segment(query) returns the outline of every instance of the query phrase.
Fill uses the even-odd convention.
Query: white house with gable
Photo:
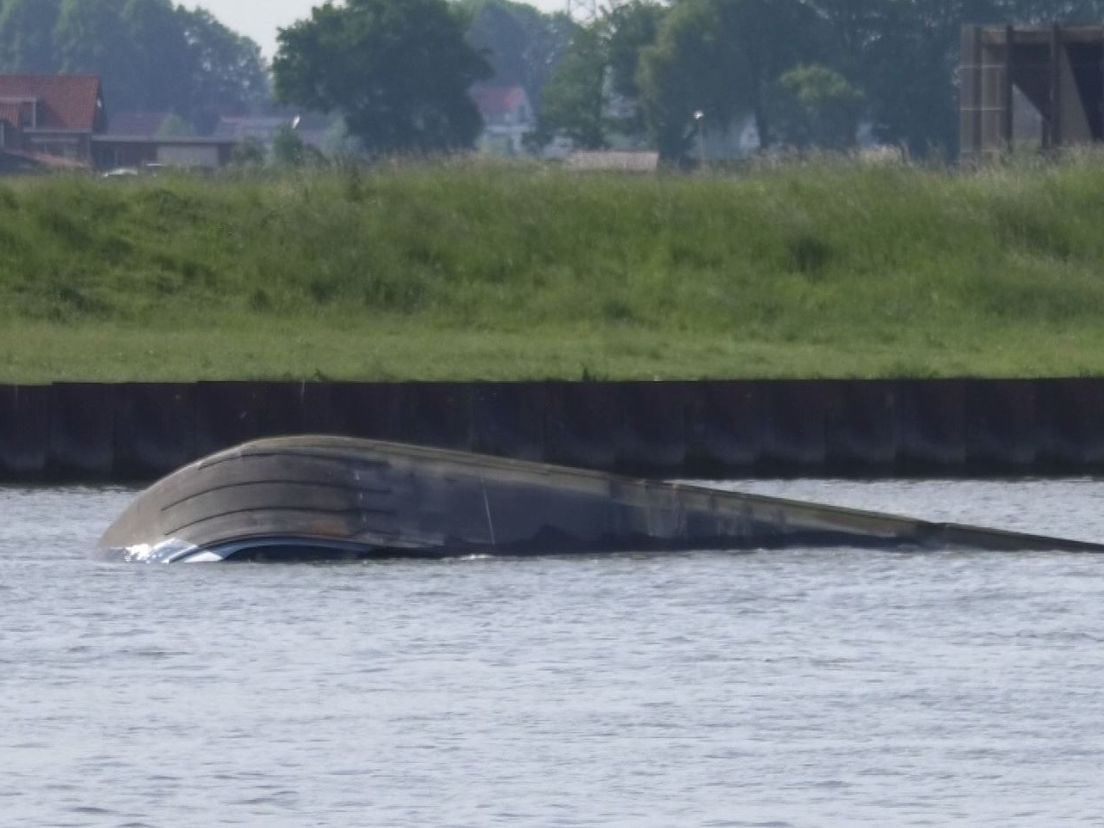
[[[478,84],[471,89],[471,96],[483,118],[484,130],[479,140],[479,148],[484,153],[501,156],[521,155],[525,152],[524,137],[535,128],[535,116],[525,89],[518,85],[500,85]]]

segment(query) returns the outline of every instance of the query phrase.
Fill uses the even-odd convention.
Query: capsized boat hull
[[[862,545],[883,548],[953,546],[1006,551],[1039,549],[1100,552],[1102,545],[921,520],[683,484],[634,479],[590,471],[408,445],[340,437],[305,436],[260,440],[227,450],[185,467],[142,492],[100,539],[100,550],[132,560],[155,561],[287,560],[418,556],[437,557],[482,553],[512,555],[582,552],[776,548],[786,546]]]

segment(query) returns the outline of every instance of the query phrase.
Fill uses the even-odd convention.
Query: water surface
[[[123,490],[0,488],[0,824],[46,826],[280,825],[723,826],[1098,824],[1104,809],[1104,666],[1101,557],[1055,553],[883,553],[845,548],[773,552],[325,565],[138,566],[89,559],[95,538],[132,496]],[[1104,540],[1104,481],[749,482],[731,484],[761,492],[1093,540]]]

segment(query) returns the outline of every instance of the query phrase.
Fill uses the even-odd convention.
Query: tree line
[[[95,72],[103,77],[111,109],[172,111],[203,129],[224,113],[257,110],[271,100],[341,116],[349,134],[369,154],[452,151],[472,146],[483,126],[468,91],[477,82],[524,86],[539,116],[532,140],[535,148],[562,134],[587,149],[619,145],[655,147],[671,163],[690,159],[704,126],[719,129],[751,119],[762,145],[848,147],[862,124],[875,141],[907,147],[913,154],[951,155],[957,145],[957,71],[960,27],[967,23],[1104,22],[1104,0],[634,0],[612,3],[588,26],[511,0],[351,0],[319,3],[307,17],[282,29],[270,76],[257,44],[223,26],[207,12],[176,6],[169,0],[0,0],[0,72]]]
[[[968,23],[1104,22],[1104,0],[633,0],[612,3],[594,23],[580,26],[562,14],[545,14],[511,0],[350,0],[342,7],[327,5],[283,32],[274,68],[277,92],[283,100],[344,113],[369,150],[443,150],[472,143],[479,121],[463,90],[478,80],[524,85],[539,114],[535,146],[565,134],[579,147],[598,148],[621,144],[656,147],[670,163],[688,160],[704,126],[719,130],[750,118],[764,149],[777,144],[842,148],[853,144],[862,125],[874,141],[906,147],[912,154],[950,156],[957,146],[957,70],[961,27]]]
[[[599,147],[624,134],[652,141],[667,159],[685,158],[692,150],[699,119],[719,124],[750,116],[763,147],[775,145],[842,147],[854,142],[858,126],[866,124],[874,140],[905,147],[917,155],[951,155],[957,146],[957,82],[961,26],[974,23],[1104,22],[1104,3],[1099,0],[676,0],[668,4],[635,0],[616,6],[592,26],[577,31],[559,68],[543,95],[546,131],[567,130],[579,143]],[[626,122],[610,116],[610,95],[629,101],[633,118]]]
[[[170,0],[0,0],[0,73],[85,73],[101,75],[110,111],[169,111],[202,130],[211,128],[220,115],[249,112],[266,104],[270,97],[268,72],[258,44],[226,27],[205,10],[174,6]]]

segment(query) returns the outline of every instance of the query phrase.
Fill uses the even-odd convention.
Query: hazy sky
[[[185,5],[197,4],[208,9],[225,24],[231,28],[256,40],[261,46],[267,57],[271,58],[274,52],[277,28],[291,23],[298,19],[308,16],[312,6],[321,5],[321,0],[184,0]],[[530,4],[547,11],[564,9],[567,0],[529,0]]]

